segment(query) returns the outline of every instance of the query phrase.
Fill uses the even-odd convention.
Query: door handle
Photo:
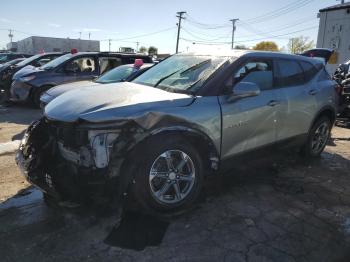
[[[273,107],[280,104],[279,101],[273,100],[272,100],[266,105]]]
[[[319,92],[317,90],[313,89],[309,91],[309,95],[315,95]]]

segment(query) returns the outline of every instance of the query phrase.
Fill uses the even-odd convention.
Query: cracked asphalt
[[[294,154],[267,156],[263,159],[242,163],[223,176],[208,178],[200,203],[184,214],[167,220],[165,227],[162,221],[156,220],[149,222],[153,218],[141,218],[124,228],[123,238],[138,241],[162,226],[165,230],[158,233],[159,243],[146,246],[143,250],[122,247],[105,241],[121,219],[121,214],[98,209],[75,212],[67,210],[57,210],[46,206],[39,191],[25,183],[14,164],[13,155],[0,156],[0,247],[1,261],[239,261],[272,261],[276,262],[293,261],[350,261],[350,129],[337,127],[332,131],[332,138],[320,160],[309,162]],[[144,225],[149,225],[149,232],[139,230]],[[8,187],[18,189],[6,191]],[[15,120],[22,127],[22,121]]]

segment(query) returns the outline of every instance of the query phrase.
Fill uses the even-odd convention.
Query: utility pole
[[[81,39],[82,32],[79,32],[79,39]]]
[[[91,38],[91,32],[89,32],[89,41]]]
[[[108,39],[109,45],[109,52],[111,52],[111,39]]]
[[[136,53],[138,53],[139,47],[139,42],[136,42]]]
[[[183,15],[187,13],[184,11],[180,11],[182,12],[177,12],[177,16],[175,16],[179,18],[179,21],[177,25],[178,27],[177,37],[176,48],[176,53],[178,53],[179,41],[180,35],[181,23],[182,19],[184,19]]]
[[[233,19],[229,20],[232,22],[232,34],[231,47],[232,51],[234,48],[234,36],[236,28],[235,23],[236,25],[236,22],[240,19]]]
[[[14,36],[12,32],[13,32],[10,28],[9,30],[9,35],[8,35],[10,39],[10,43],[14,42],[13,41],[13,36]]]

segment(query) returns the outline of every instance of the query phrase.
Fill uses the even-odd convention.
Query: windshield
[[[8,61],[7,60],[7,55],[0,55],[0,62]]]
[[[140,84],[151,86],[170,91],[180,92],[193,91],[199,88],[201,81],[209,76],[222,64],[228,59],[225,57],[202,56],[188,55],[175,55],[165,60],[147,71],[135,79],[133,82]]]
[[[131,66],[120,66],[116,68],[111,70],[104,74],[95,81],[95,82],[100,83],[106,83],[119,82],[126,79],[127,77],[131,75],[133,71],[133,67]]]
[[[70,54],[66,54],[66,55],[61,56],[53,60],[41,67],[42,69],[46,70],[55,68],[71,58],[74,55]]]
[[[36,59],[41,57],[43,55],[39,54],[37,55],[32,56],[28,58],[27,58],[16,65],[20,66],[24,66],[27,65]]]

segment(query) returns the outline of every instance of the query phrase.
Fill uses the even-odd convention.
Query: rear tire
[[[324,116],[316,120],[316,121],[310,130],[309,135],[308,133],[308,138],[302,149],[301,153],[306,157],[311,158],[315,158],[320,156],[326,146],[328,140],[330,136],[332,125],[331,121],[328,117]]]
[[[197,150],[186,140],[175,136],[162,136],[160,137],[151,139],[142,145],[139,149],[138,159],[134,160],[133,165],[136,165],[135,184],[132,185],[131,192],[134,198],[146,212],[162,214],[172,214],[184,211],[193,204],[197,200],[201,190],[204,176],[203,161],[201,156]]]

